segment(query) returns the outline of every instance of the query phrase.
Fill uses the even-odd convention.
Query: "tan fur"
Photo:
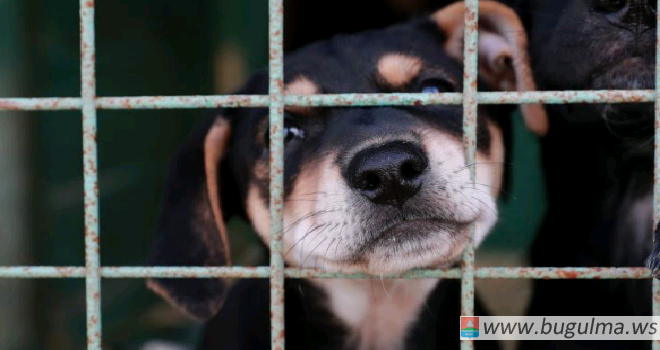
[[[379,77],[388,85],[395,88],[401,88],[408,84],[419,75],[422,67],[422,62],[419,58],[407,55],[395,53],[391,53],[385,55],[379,59],[377,66]]]
[[[497,197],[501,189],[504,172],[504,160],[505,154],[502,131],[491,121],[487,121],[489,132],[491,137],[490,141],[490,151],[488,155],[483,154],[478,151],[475,155],[475,160],[476,164],[475,169],[475,174],[476,182],[490,185],[491,193],[493,197]]]
[[[327,154],[313,162],[304,165],[284,205],[284,243],[285,261],[292,266],[344,272],[391,273],[405,271],[416,267],[446,266],[459,258],[469,239],[468,229],[456,235],[440,233],[433,241],[428,243],[429,250],[412,254],[401,253],[394,256],[377,248],[363,261],[347,263],[342,260],[359,237],[345,216],[351,211],[346,202],[353,192],[345,183],[333,154]],[[396,350],[401,348],[409,330],[423,309],[424,302],[438,281],[430,279],[412,281],[372,280],[315,279],[311,281],[328,293],[328,305],[333,315],[350,329],[350,337],[346,342],[366,350]],[[479,244],[494,225],[498,214],[494,201],[501,183],[503,154],[501,132],[489,121],[492,145],[489,154],[477,153],[476,160],[485,164],[476,171],[476,182],[485,185],[472,187],[464,157],[462,138],[448,135],[432,128],[421,128],[395,138],[377,138],[366,140],[357,150],[401,139],[422,144],[429,155],[429,163],[435,166],[432,170],[440,180],[436,185],[447,184],[447,193],[443,205],[456,214],[456,220],[466,220],[475,222],[475,245]],[[248,191],[247,212],[254,229],[266,243],[270,243],[270,219],[267,202],[257,184],[253,182]],[[341,223],[341,226],[319,228],[309,233],[324,222]],[[324,214],[313,216],[309,214],[320,212]]]
[[[491,164],[489,159],[498,159],[494,156],[502,151],[497,147],[491,148],[491,155],[487,155],[480,152],[475,153],[475,164],[469,165],[465,163],[464,150],[462,139],[433,130],[424,132],[424,144],[428,148],[435,148],[442,152],[429,152],[429,163],[434,164],[443,164],[440,171],[448,185],[448,192],[452,193],[444,205],[452,205],[453,212],[462,213],[462,218],[475,217],[474,221],[475,225],[474,242],[475,248],[481,243],[497,220],[497,211],[496,200],[499,190],[503,169],[497,164]],[[444,263],[458,259],[468,241],[452,241],[444,244],[452,244],[449,249],[450,255],[446,256]],[[469,168],[475,166],[475,186],[471,183]],[[468,214],[475,207],[479,209],[477,213]],[[493,143],[499,135],[493,135]],[[490,191],[494,187],[498,187],[498,191]],[[493,129],[497,129],[493,124]],[[503,161],[503,151],[501,155]]]
[[[468,230],[457,235],[440,233],[425,253],[406,254],[402,252],[393,258],[389,252],[375,249],[367,259],[349,264],[343,261],[348,258],[356,237],[354,224],[350,222],[347,201],[354,193],[345,182],[333,155],[326,155],[313,164],[306,164],[301,171],[284,205],[284,239],[285,261],[294,266],[315,268],[319,267],[331,271],[383,273],[396,273],[420,266],[441,266],[450,263],[459,256],[467,241]],[[469,166],[465,164],[462,140],[435,130],[419,130],[423,147],[427,150],[436,183],[430,186],[447,185],[447,198],[443,200],[443,206],[453,212],[457,221],[474,221],[476,225],[475,244],[479,244],[495,222],[497,210],[495,202],[502,180],[503,149],[497,145],[501,140],[501,135],[494,125],[490,125],[493,143],[489,154],[477,153],[477,158],[476,185],[472,185],[469,175]],[[268,243],[270,235],[268,203],[261,195],[263,191],[253,182],[248,193],[247,211],[257,233]],[[372,147],[391,140],[365,140],[364,144]]]
[[[255,166],[253,170],[253,174],[255,178],[256,179],[262,181],[268,181],[269,175],[269,165],[267,162],[263,161],[259,161]]]
[[[481,31],[478,43],[479,61],[479,74],[488,82],[499,90],[510,91],[516,89],[514,69],[511,65],[513,62],[512,58],[513,54],[510,47],[503,37],[487,31]]]
[[[222,241],[225,258],[227,265],[231,265],[229,238],[225,227],[221,208],[220,197],[220,189],[218,185],[218,176],[217,171],[221,160],[228,146],[231,128],[229,122],[223,118],[219,117],[207,134],[204,143],[204,155],[206,182],[209,200],[216,225]]]
[[[162,285],[156,280],[149,278],[146,282],[147,287],[155,293],[161,297],[168,303],[176,307],[180,311],[184,314],[192,318],[196,318],[195,316],[187,312],[187,311],[178,301],[174,300],[168,290],[162,287]],[[210,302],[208,306],[208,310],[214,310],[214,312],[218,310],[222,307],[222,302]]]
[[[270,243],[270,223],[271,223],[269,210],[264,198],[260,194],[260,190],[256,184],[251,184],[249,188],[246,203],[246,209],[247,215],[253,228],[268,246]]]
[[[297,77],[291,82],[286,85],[284,89],[284,95],[311,95],[320,93],[320,88],[313,82],[306,77],[301,75]],[[285,110],[294,113],[308,115],[313,113],[313,107],[297,106],[285,106]]]
[[[526,91],[532,91],[536,90],[529,59],[526,33],[520,20],[512,9],[493,1],[479,1],[479,42],[480,76],[494,88],[505,90]],[[447,40],[445,48],[449,55],[459,60],[463,61],[464,15],[466,10],[463,2],[458,2],[444,8],[433,14],[432,18],[447,35]],[[541,136],[546,135],[549,127],[546,111],[541,104],[522,104],[521,108],[526,126],[531,131]],[[509,54],[512,64],[510,68],[501,64]]]

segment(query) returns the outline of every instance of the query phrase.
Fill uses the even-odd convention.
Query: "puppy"
[[[497,220],[496,200],[503,186],[509,106],[479,107],[476,164],[465,164],[461,106],[418,106],[348,108],[344,107],[309,108],[285,107],[284,136],[284,247],[286,266],[316,268],[332,272],[362,272],[379,276],[416,269],[454,265],[470,240],[469,226],[475,224],[474,243],[479,245]],[[228,263],[229,249],[225,220],[232,215],[245,216],[266,245],[270,241],[268,110],[263,108],[224,109],[199,127],[173,159],[163,201],[158,234],[150,258],[151,266],[221,266]],[[381,280],[329,279],[286,280],[286,347],[294,349],[409,349],[457,346],[460,282],[433,279]],[[302,48],[284,58],[286,94],[419,92],[434,93],[462,91],[463,4],[459,3],[417,20],[374,31],[338,37]],[[268,280],[239,280],[227,294],[225,281],[213,279],[151,279],[149,287],[188,314],[207,321],[200,349],[270,349]],[[534,90],[529,71],[525,36],[516,14],[501,4],[483,0],[480,4],[480,50],[483,87]],[[541,105],[523,106],[524,120],[532,130],[542,130],[547,120]],[[266,94],[268,85],[266,72],[259,72],[247,84],[240,94]],[[476,186],[470,183],[469,168],[476,165]]]
[[[532,266],[567,267],[642,267],[651,250],[652,223],[653,107],[650,103],[638,104],[572,104],[547,106],[550,123],[548,133],[542,140],[542,159],[547,185],[548,211],[531,250]],[[654,88],[656,10],[654,1],[622,0],[533,0],[520,2],[515,7],[525,23],[530,37],[530,53],[535,76],[541,90],[625,90]],[[618,315],[651,315],[651,283],[646,280],[536,281],[529,313],[533,315]],[[650,342],[585,342],[561,341],[557,342],[523,342],[523,348],[595,349],[650,348]],[[658,258],[650,260],[654,269],[658,269]]]

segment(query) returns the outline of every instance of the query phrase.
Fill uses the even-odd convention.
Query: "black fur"
[[[532,265],[548,267],[642,267],[651,249],[651,217],[632,220],[640,202],[645,204],[652,188],[653,110],[651,104],[581,105],[547,105],[550,123],[549,133],[542,141],[542,159],[547,185],[548,211],[530,253]],[[518,1],[517,10],[528,27],[533,68],[540,90],[653,89],[653,73],[655,50],[655,20],[649,21],[651,1],[623,1],[626,7],[622,12],[610,13],[596,7],[592,0]],[[651,285],[649,280],[601,280],[559,281],[535,280],[529,314],[572,316],[608,315],[637,316],[651,314]],[[522,341],[522,349],[650,349],[650,342],[586,341]],[[620,23],[618,16],[626,11],[638,20],[634,21],[624,16]],[[638,61],[622,62],[633,58]]]
[[[249,186],[257,184],[263,199],[268,197],[266,178],[256,170],[257,165],[267,163],[269,154],[267,135],[267,109],[261,108],[222,109],[192,134],[189,141],[172,161],[170,182],[166,186],[158,238],[151,255],[150,264],[161,266],[223,266],[224,248],[212,219],[193,210],[201,205],[208,206],[208,197],[203,190],[205,183],[203,148],[206,133],[217,120],[229,121],[232,138],[219,167],[223,211],[226,219],[234,214],[245,218]],[[302,76],[318,85],[322,93],[392,92],[391,88],[380,83],[377,74],[377,60],[387,53],[400,53],[421,59],[424,63],[423,72],[400,91],[420,92],[424,79],[444,80],[442,87],[462,91],[462,65],[447,55],[443,48],[445,35],[427,17],[380,30],[340,36],[310,45],[286,56],[284,61],[286,85]],[[286,201],[301,172],[302,164],[312,164],[328,153],[336,152],[339,166],[343,166],[343,152],[352,149],[362,141],[377,136],[405,134],[415,127],[435,130],[458,138],[462,137],[462,106],[410,106],[406,107],[318,108],[311,113],[286,111],[284,124],[295,123],[306,132],[304,141],[293,138],[285,144],[284,195]],[[268,280],[241,280],[225,295],[225,285],[219,279],[155,279],[157,283],[173,301],[194,316],[208,320],[200,346],[204,349],[270,349]],[[345,349],[346,329],[328,310],[324,291],[304,280],[286,280],[286,348]],[[405,342],[406,349],[458,347],[460,283],[457,279],[439,282],[427,299]],[[482,106],[477,131],[477,151],[488,155],[491,136],[486,122],[490,121],[503,132],[505,145],[509,144],[511,106]],[[393,222],[391,218],[408,217],[430,212],[443,204],[418,201],[398,209],[386,207],[378,208],[362,219],[370,232]],[[255,74],[240,94],[263,94],[267,92],[267,75],[262,71]],[[496,348],[495,342],[476,342],[479,347]],[[485,315],[477,300],[476,315]],[[356,206],[353,211],[365,209]]]
[[[239,282],[229,292],[226,305],[217,316],[207,322],[202,335],[198,350],[266,350],[271,349],[270,335],[269,298],[268,280],[247,279]],[[286,349],[308,349],[331,350],[345,349],[343,341],[346,336],[346,329],[341,323],[337,322],[324,306],[326,297],[323,291],[305,280],[287,279],[285,283],[286,306],[285,304]],[[460,280],[446,280],[439,283],[426,302],[419,319],[409,332],[407,349],[459,349],[460,313]],[[475,342],[476,349],[498,349],[497,345],[490,341]],[[487,315],[487,312],[479,301],[475,300],[475,315]],[[374,280],[374,288],[382,288],[379,281]]]

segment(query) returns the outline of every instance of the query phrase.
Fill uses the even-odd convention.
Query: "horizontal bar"
[[[144,278],[149,277],[172,278],[216,278],[220,277],[239,278],[268,278],[270,275],[270,267],[187,267],[183,268],[177,267],[104,267],[100,270],[103,278]]]
[[[63,98],[0,98],[0,110],[82,110],[82,98],[73,98],[65,97]]]
[[[530,103],[562,104],[571,103],[634,103],[655,101],[655,94],[653,90],[596,90],[592,91],[546,91],[524,92],[481,92],[477,94],[478,104],[507,104]],[[96,99],[96,109],[168,109],[234,107],[268,107],[269,95],[219,95],[217,96],[150,96],[128,97],[101,97]],[[284,97],[284,104],[290,106],[346,106],[409,105],[434,105],[445,104],[458,105],[462,104],[462,93],[429,94],[423,93],[396,93],[394,94],[338,94],[316,95],[290,95]],[[82,100],[78,98],[0,98],[0,110],[78,110],[82,108]]]
[[[99,109],[172,109],[195,108],[216,108],[223,107],[227,108],[242,107],[268,107],[269,103],[269,96],[265,95],[221,95],[219,96],[155,96],[133,97],[110,97],[98,98],[96,107]]]
[[[58,267],[54,266],[13,266],[11,267],[0,267],[0,278],[80,278],[85,277],[86,271],[86,267],[70,267],[62,266]]]
[[[434,278],[446,278],[457,279],[461,277],[461,271],[457,268],[451,268],[431,270],[414,270],[399,274],[385,275],[372,275],[361,273],[339,273],[327,272],[310,269],[285,269],[285,276],[289,278],[336,278],[359,279],[411,279]]]
[[[475,269],[475,278],[482,279],[632,279],[651,279],[650,269],[645,268],[564,268],[544,267],[540,268],[522,267],[480,267]],[[236,278],[270,278],[270,267],[101,267],[101,276],[105,278],[145,278],[149,277],[170,278],[217,278],[221,277]],[[347,274],[308,269],[287,268],[284,275],[289,278],[341,278],[364,279],[401,279],[446,278],[457,279],[461,277],[461,272],[459,268],[445,268],[429,270],[415,270],[399,274],[385,275],[371,275],[360,273],[351,273]],[[86,267],[24,266],[15,267],[0,267],[0,278],[80,278],[85,277]]]
[[[652,277],[649,269],[641,267],[637,268],[573,268],[569,267],[563,268],[543,267],[539,268],[523,267],[482,267],[480,268],[475,268],[475,278],[484,279],[490,278],[513,279],[647,279]]]

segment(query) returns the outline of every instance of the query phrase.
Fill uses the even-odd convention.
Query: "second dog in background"
[[[548,211],[531,251],[532,266],[548,267],[642,267],[651,251],[652,231],[653,135],[653,106],[649,103],[621,104],[571,104],[547,106],[550,121],[548,135],[542,139],[542,158],[547,185]],[[656,45],[656,2],[636,0],[514,0],[528,30],[532,65],[540,90],[608,90],[653,89]],[[613,280],[535,281],[529,314],[537,316],[615,316],[638,316],[651,314],[651,283],[647,280]],[[563,340],[554,342],[524,341],[522,349],[650,349],[650,342],[584,341]]]

